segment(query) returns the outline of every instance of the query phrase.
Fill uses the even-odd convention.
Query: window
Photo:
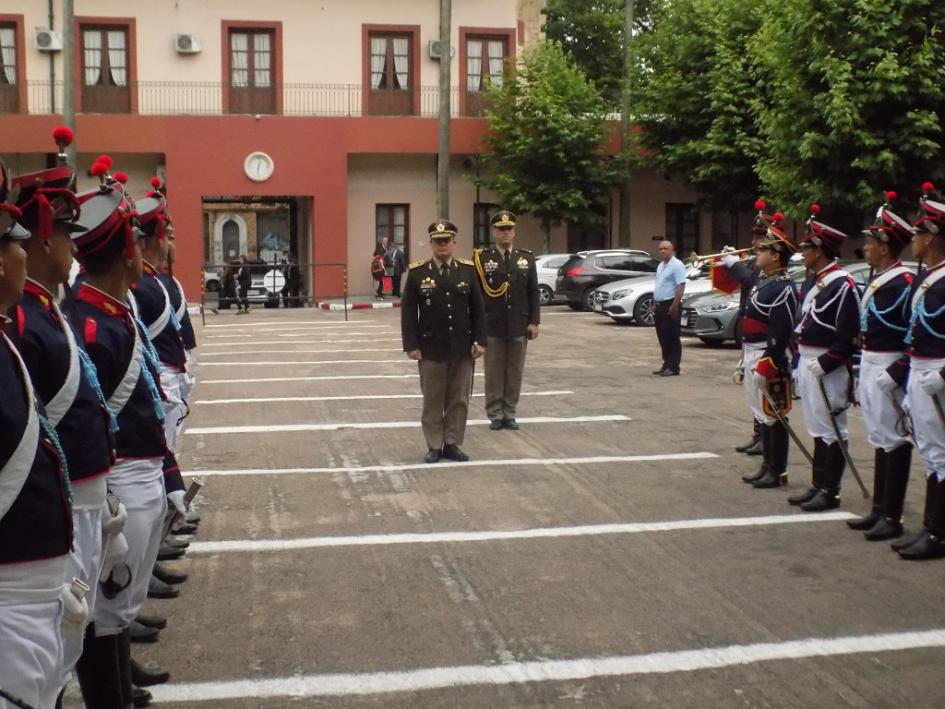
[[[368,37],[369,65],[369,93],[368,110],[371,115],[410,115],[414,113],[413,93],[415,89],[413,71],[413,53],[415,49],[412,35],[371,32]]]
[[[131,94],[129,86],[129,67],[128,26],[113,25],[104,27],[81,26],[81,68],[82,110],[87,113],[126,113],[131,111]]]
[[[598,257],[598,265],[602,268],[612,270],[619,270],[628,271],[632,270],[632,265],[629,256],[618,254],[616,255],[606,255]]]
[[[21,69],[18,54],[22,49],[18,42],[18,26],[13,23],[2,22],[0,26],[0,113],[18,113],[21,109],[21,89],[19,75]]]
[[[247,29],[229,30],[229,112],[248,114],[274,114],[276,110],[276,101],[274,68],[275,36],[272,30]]]
[[[486,248],[492,244],[492,239],[490,221],[492,214],[499,210],[499,206],[491,203],[476,203],[474,206],[474,248]]]
[[[383,240],[388,239],[388,245],[398,245],[404,252],[406,261],[409,243],[408,239],[409,227],[409,205],[403,204],[376,204],[376,232],[375,237],[376,245],[383,245]]]
[[[508,55],[507,40],[503,37],[471,37],[466,39],[466,116],[480,116],[486,113],[488,106],[484,93],[490,83],[502,87],[505,62]]]
[[[695,204],[672,204],[668,203],[665,207],[666,238],[674,242],[676,254],[687,254],[697,250],[699,226],[698,212]]]
[[[655,273],[659,262],[649,256],[630,256],[630,270],[652,273]]]
[[[548,259],[543,262],[542,267],[548,269],[558,269],[562,267],[567,262],[570,257],[568,256],[561,256],[557,257]]]

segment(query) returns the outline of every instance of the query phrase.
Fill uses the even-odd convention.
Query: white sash
[[[878,275],[868,286],[865,291],[861,300],[861,310],[866,310],[876,291],[878,290],[898,276],[907,273],[913,272],[905,266],[899,265],[892,268]]]
[[[928,275],[923,281],[916,293],[913,295],[912,305],[913,313],[916,310],[920,302],[924,299],[925,293],[928,289],[942,278],[945,277],[945,267],[942,267]]]
[[[172,278],[174,284],[180,294],[181,302],[180,306],[176,309],[175,315],[179,323],[182,322],[187,310],[187,304],[183,288],[179,281],[175,278]]]
[[[164,297],[164,307],[162,313],[154,322],[147,326],[148,337],[153,341],[161,334],[170,322],[172,313],[170,303],[170,299],[165,287],[156,276],[151,276],[159,286]]]
[[[109,407],[117,418],[130,398],[134,390],[141,373],[142,361],[144,346],[137,327],[133,322],[133,328],[135,339],[130,361],[127,369],[120,382],[108,400]]]
[[[846,271],[839,269],[829,273],[822,278],[816,281],[814,285],[805,296],[802,306],[802,315],[806,315],[810,309],[816,296],[835,280],[842,277],[848,277],[849,275]]]
[[[75,340],[71,326],[64,318],[62,313],[55,301],[51,301],[52,309],[60,321],[60,327],[67,341],[69,349],[69,369],[63,385],[46,406],[47,417],[53,426],[57,426],[73,404],[79,387],[81,368]]]
[[[21,438],[11,456],[0,470],[0,520],[4,517],[19,495],[32,468],[40,433],[40,423],[36,408],[33,388],[23,360],[6,335],[0,333],[3,343],[8,349],[17,363],[24,386],[28,411],[28,417],[25,429]]]

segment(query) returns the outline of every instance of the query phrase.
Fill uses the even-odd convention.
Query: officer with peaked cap
[[[510,211],[500,211],[490,219],[495,246],[475,251],[474,260],[485,298],[487,344],[485,358],[485,407],[491,430],[509,429],[517,430],[516,412],[520,394],[526,353],[527,341],[535,338],[539,335],[540,312],[537,272],[534,257],[530,251],[514,247],[516,217]]]
[[[64,583],[68,553],[73,542],[68,467],[53,427],[45,418],[24,362],[9,338],[0,331],[0,505],[0,693],[0,705],[30,706],[47,708],[55,705],[61,687],[62,671],[60,620],[64,611],[79,622],[88,609],[77,588]],[[10,183],[6,168],[0,162],[0,324],[11,325],[4,314],[20,299],[26,278],[26,255],[21,244],[31,234],[16,222],[21,210],[9,203]]]
[[[422,426],[428,449],[424,460],[432,464],[443,458],[464,462],[469,458],[461,449],[464,437],[475,360],[485,353],[485,317],[483,299],[473,262],[454,257],[457,228],[448,221],[442,219],[431,224],[428,230],[433,256],[429,260],[410,263],[401,304],[403,349],[411,359],[418,361],[421,388],[423,396]]]
[[[859,398],[869,444],[874,448],[874,478],[872,507],[869,515],[846,522],[851,529],[863,531],[867,540],[874,541],[889,539],[901,535],[903,506],[911,467],[912,444],[908,436],[909,423],[905,414],[905,381],[908,370],[906,335],[911,317],[910,300],[915,273],[901,264],[900,254],[912,238],[914,231],[910,224],[892,211],[891,206],[897,197],[896,192],[887,192],[884,204],[879,207],[874,224],[863,232],[866,237],[864,253],[874,275],[861,298],[860,321],[862,352],[859,374]]]
[[[797,381],[807,428],[815,443],[812,467],[812,483],[807,491],[789,498],[790,504],[800,506],[803,511],[825,511],[839,506],[841,481],[846,463],[843,448],[848,437],[846,410],[850,404],[851,359],[857,347],[859,332],[859,299],[853,280],[836,262],[846,235],[838,230],[816,220],[820,207],[816,204],[811,206],[811,215],[807,222],[807,232],[800,245],[805,265],[812,274],[802,285],[800,321],[796,329],[800,358],[797,367]],[[835,421],[841,436],[839,441],[831,419]]]

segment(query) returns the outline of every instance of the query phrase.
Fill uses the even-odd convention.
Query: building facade
[[[403,245],[408,261],[428,257],[426,226],[435,219],[438,88],[438,0],[273,0],[262,4],[245,0],[151,0],[75,0],[74,50],[68,58],[56,48],[63,28],[59,1],[19,0],[15,12],[0,13],[0,153],[15,173],[39,168],[52,159],[50,132],[61,121],[63,61],[72,63],[80,187],[95,184],[86,172],[98,154],[111,154],[116,168],[129,173],[132,195],[143,195],[155,173],[165,180],[178,243],[178,274],[195,300],[205,269],[215,270],[239,254],[270,262],[291,254],[303,267],[305,292],[318,295],[361,294],[371,291],[370,258],[382,237]],[[477,187],[478,159],[486,129],[484,87],[501,79],[502,67],[540,37],[542,0],[481,0],[453,3],[451,109],[451,218],[459,227],[460,254],[488,239],[488,219],[497,197]],[[646,170],[633,174],[631,246],[653,251],[655,240],[667,235],[680,242],[681,251],[708,247],[719,227],[712,215],[696,209],[697,196],[680,182]],[[605,228],[559,227],[552,232],[552,252],[616,245],[617,197],[600,206]],[[526,216],[520,221],[519,242],[537,252],[544,250],[541,226]]]

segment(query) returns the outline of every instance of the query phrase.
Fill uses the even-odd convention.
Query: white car
[[[594,306],[595,312],[608,315],[617,323],[635,323],[650,326],[654,325],[655,303],[653,296],[655,278],[645,277],[621,280],[600,286],[596,291]],[[709,275],[709,266],[700,268],[691,268],[687,269],[686,295],[709,292],[713,289]]]
[[[566,254],[546,254],[538,256],[535,259],[539,289],[539,301],[541,305],[548,305],[553,301],[558,269],[567,261],[570,255]]]

